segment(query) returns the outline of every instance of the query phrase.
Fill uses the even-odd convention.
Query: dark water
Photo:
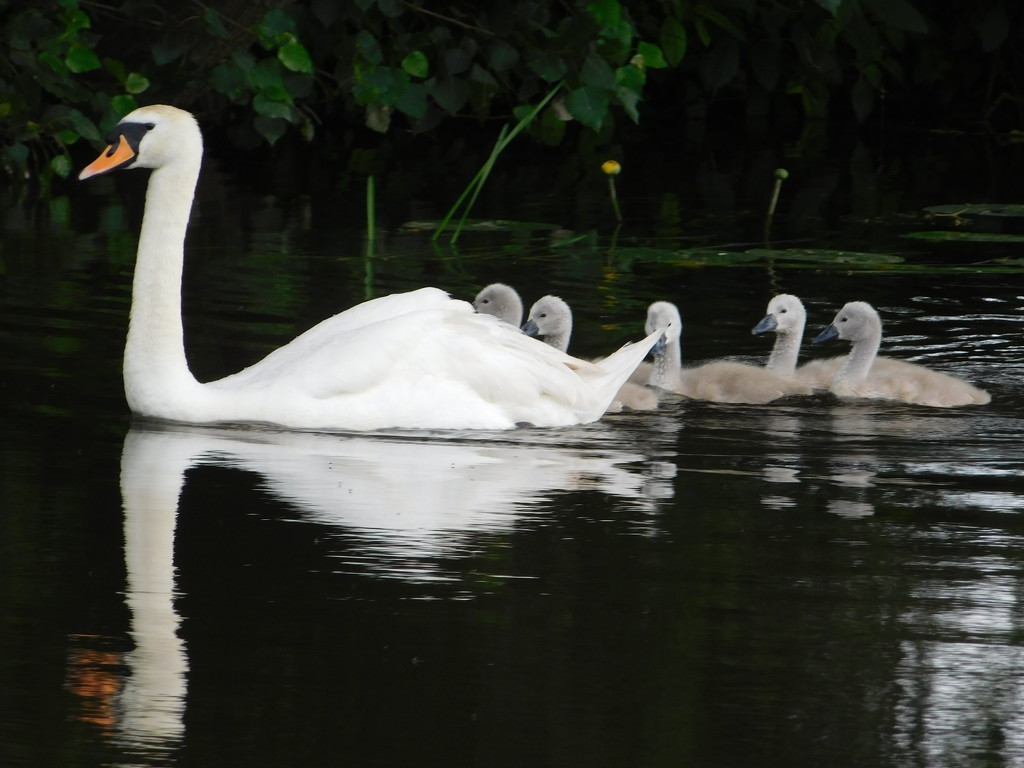
[[[458,252],[435,248],[422,232],[394,227],[419,211],[394,208],[374,259],[365,259],[358,198],[244,197],[212,176],[205,180],[190,243],[185,295],[187,345],[196,375],[208,379],[234,371],[328,314],[372,295],[433,283],[466,298],[495,278],[517,284],[529,302],[546,291],[561,293],[576,309],[575,352],[598,355],[639,334],[647,302],[668,297],[684,308],[686,357],[762,359],[771,340],[749,334],[774,291],[801,294],[816,330],[848,299],[869,299],[886,319],[885,353],[963,375],[992,391],[991,406],[951,411],[887,404],[841,404],[824,396],[761,407],[724,406],[668,400],[657,414],[622,414],[585,427],[505,433],[342,435],[194,428],[131,422],[120,391],[120,354],[128,311],[138,180],[98,186],[41,210],[12,209],[4,215],[0,374],[4,399],[0,571],[0,766],[676,765],[729,766],[1024,766],[1024,522],[1024,339],[1024,291],[1019,272],[994,260],[1019,258],[1012,245],[920,245],[897,236],[930,225],[907,203],[879,214],[798,218],[792,202],[776,233],[782,243],[897,253],[898,265],[777,262],[716,266],[663,258],[666,249],[751,241],[761,225],[741,187],[727,212],[716,212],[713,199],[625,196],[625,205],[651,214],[620,231],[615,252],[603,199],[523,198],[508,215],[552,221],[587,237],[568,247],[554,246],[550,231],[466,235]]]

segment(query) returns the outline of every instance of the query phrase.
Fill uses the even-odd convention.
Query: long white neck
[[[143,415],[174,418],[176,404],[191,397],[200,387],[189,370],[185,354],[181,313],[181,289],[185,235],[202,157],[186,158],[156,169],[150,176],[134,274],[132,303],[123,369],[126,398],[133,412]]]
[[[803,332],[802,326],[798,331],[789,331],[777,332],[772,350],[766,363],[765,368],[783,376],[790,376],[794,375],[798,358]]]
[[[544,340],[549,345],[563,352],[567,352],[571,336],[571,322],[566,330],[546,336]]]
[[[881,339],[881,326],[877,328],[872,328],[868,334],[854,342],[847,358],[837,373],[836,380],[849,384],[858,384],[864,381],[869,373],[878,351]]]
[[[665,389],[674,389],[680,380],[682,360],[680,340],[677,338],[667,343],[663,353],[655,356],[652,373],[648,381],[649,385]]]

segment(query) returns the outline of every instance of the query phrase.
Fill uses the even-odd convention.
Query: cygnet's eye
[[[783,307],[780,311],[781,314],[785,314],[788,310],[784,308]]]
[[[844,323],[847,322],[848,318],[844,317],[840,317],[840,322]]]
[[[542,313],[538,316],[543,319],[547,317],[547,313]]]

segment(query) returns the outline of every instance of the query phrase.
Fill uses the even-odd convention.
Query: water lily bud
[[[608,160],[603,163],[601,167],[604,173],[610,176],[614,176],[619,174],[621,170],[620,164],[616,161],[612,160]]]

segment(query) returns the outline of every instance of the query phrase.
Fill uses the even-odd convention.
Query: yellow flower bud
[[[604,173],[610,176],[614,176],[619,174],[621,170],[620,164],[614,160],[608,160],[603,163],[601,167]]]

